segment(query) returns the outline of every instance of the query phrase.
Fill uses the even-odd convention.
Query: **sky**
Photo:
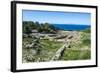
[[[34,21],[34,22],[38,21],[40,23],[45,23],[45,22],[53,24],[77,24],[80,25],[78,24],[85,25],[90,25],[91,23],[91,14],[90,13],[86,13],[72,12],[62,12],[50,11],[46,11],[32,10],[23,10],[22,15],[23,15],[23,19],[21,20],[26,21]]]

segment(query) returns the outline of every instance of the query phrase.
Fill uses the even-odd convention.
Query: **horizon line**
[[[47,23],[52,24],[59,24],[57,25],[62,24],[70,24],[73,25],[71,24],[78,25],[92,25],[90,24],[78,24],[74,23],[76,24],[72,23],[53,23],[45,22],[33,21],[26,21],[29,22],[39,22],[41,24]],[[23,20],[23,22],[24,22],[24,21]]]

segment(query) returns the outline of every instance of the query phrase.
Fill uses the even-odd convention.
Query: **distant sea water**
[[[54,27],[60,30],[66,30],[64,31],[69,30],[73,31],[76,30],[82,30],[92,27],[89,25],[82,25],[70,24],[52,24]]]

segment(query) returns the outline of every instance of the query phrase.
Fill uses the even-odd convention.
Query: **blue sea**
[[[75,31],[79,30],[83,30],[91,27],[90,25],[82,25],[70,24],[52,24],[54,27],[60,30],[72,30],[70,31],[77,30]]]

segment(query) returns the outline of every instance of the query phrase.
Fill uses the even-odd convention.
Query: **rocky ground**
[[[55,40],[44,39],[46,40],[42,39],[43,40],[35,38],[34,39],[32,38],[24,38],[23,41],[23,56],[22,54],[23,58],[22,56],[23,60],[22,59],[23,63],[34,62],[41,62],[55,60],[77,60],[86,59],[90,59],[91,55],[90,57],[91,53],[90,55],[90,33],[85,32],[81,31],[60,31],[56,34],[58,35],[54,37],[51,37]],[[64,46],[64,44],[68,46],[66,48],[66,46],[61,49],[62,46]],[[58,55],[58,57],[56,57],[54,56]],[[35,40],[38,40],[36,41],[32,41]],[[59,54],[57,53],[58,51],[59,53]],[[60,53],[59,51],[60,48]],[[47,36],[46,38],[48,38]]]

